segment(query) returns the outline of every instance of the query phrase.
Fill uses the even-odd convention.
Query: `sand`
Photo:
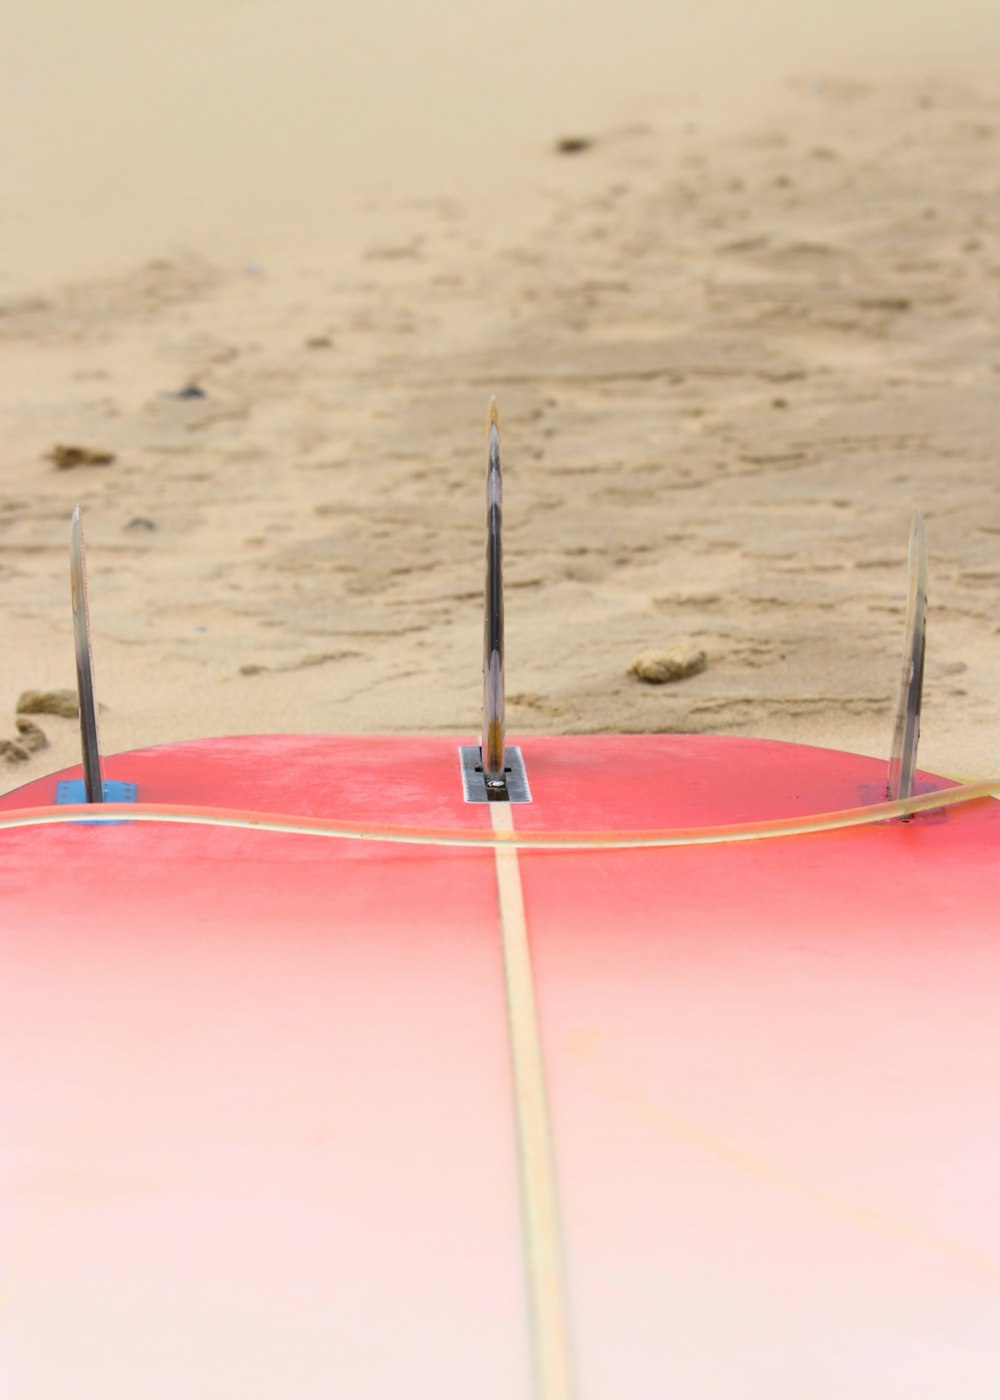
[[[66,547],[72,505],[83,508],[105,750],[218,734],[283,731],[475,732],[479,723],[486,408],[499,399],[505,459],[509,732],[681,731],[738,733],[888,753],[902,644],[911,512],[924,512],[930,555],[929,641],[921,765],[950,774],[985,778],[998,768],[1000,529],[1000,80],[994,77],[1000,14],[973,1],[815,16],[792,4],[671,10],[628,0],[609,13],[565,5],[344,10],[311,1],[75,7],[45,0],[6,22],[0,320],[0,740],[14,738],[19,693],[74,684]],[[0,791],[75,759],[74,721],[41,716],[49,747],[0,766]],[[629,670],[643,650],[701,649],[705,668],[667,685],[647,685]]]

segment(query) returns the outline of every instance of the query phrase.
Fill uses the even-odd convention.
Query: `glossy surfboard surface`
[[[912,820],[762,840],[633,849],[547,850],[414,844],[190,824],[43,825],[0,831],[0,1390],[17,1400],[170,1397],[498,1397],[995,1396],[1000,1386],[1000,1212],[995,1208],[1000,1151],[1000,805],[985,800]],[[464,802],[457,740],[276,736],[186,743],[106,758],[103,778],[136,783],[139,803],[221,808],[434,832],[621,833],[761,822],[877,802],[884,764],[832,751],[748,740],[649,736],[525,739],[521,746],[532,801],[515,805]],[[38,781],[0,800],[0,813],[52,805],[57,781],[80,770]],[[512,973],[510,925],[522,928],[528,960]]]

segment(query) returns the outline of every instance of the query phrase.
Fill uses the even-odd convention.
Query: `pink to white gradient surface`
[[[496,867],[491,850],[361,842],[196,826],[129,823],[0,830],[0,1393],[11,1400],[314,1397],[528,1397],[533,1391]],[[518,854],[542,1039],[578,1393],[582,1397],[996,1397],[1000,1390],[1000,806],[988,800],[934,818],[731,845]],[[512,808],[518,831],[623,831],[761,820],[857,806],[885,766],[853,755],[747,740],[632,735],[523,741],[533,802]],[[463,803],[456,740],[279,736],[182,744],[109,758],[104,776],[137,781],[140,800],[490,832],[489,808]],[[0,799],[0,811],[52,804],[54,776]]]

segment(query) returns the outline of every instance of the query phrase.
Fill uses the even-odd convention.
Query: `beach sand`
[[[1000,734],[1000,77],[1000,12],[972,1],[810,17],[791,4],[670,11],[634,0],[591,14],[569,5],[423,8],[420,19],[375,5],[333,14],[316,0],[131,6],[104,0],[83,10],[46,0],[5,23],[3,243],[0,252],[0,739],[13,739],[20,693],[74,685],[67,551],[71,507],[83,509],[105,751],[218,734],[303,731],[477,733],[480,707],[486,413],[491,394],[499,400],[505,449],[508,732],[678,731],[738,733],[887,754],[900,672],[911,512],[924,512],[931,564],[922,766],[956,776],[992,776]],[[77,759],[75,721],[41,716],[49,747],[0,765],[0,791]],[[685,642],[706,652],[704,670],[663,686],[629,674],[637,653]],[[57,466],[57,447],[113,459]]]

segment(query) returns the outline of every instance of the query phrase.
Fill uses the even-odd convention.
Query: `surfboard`
[[[901,689],[889,762],[764,740],[666,735],[506,739],[500,421],[492,403],[488,426],[482,740],[277,735],[182,743],[101,759],[80,511],[71,520],[72,597],[83,765],[0,798],[0,1393],[22,1400],[158,1400],[162,1396],[548,1399],[996,1396],[998,1383],[1000,1017],[1000,781],[959,785],[916,772],[926,613],[926,549],[921,517],[914,517]]]
[[[523,800],[471,802],[458,738],[263,736],[171,745],[103,759],[104,782],[135,785],[135,803],[59,806],[81,769],[42,779],[0,800],[1,1173],[0,1374],[10,1397],[359,1397],[991,1396],[998,1383],[1000,1068],[1000,806],[972,791],[918,773],[927,795],[873,807],[886,767],[851,754],[756,740],[658,735],[522,739]]]

